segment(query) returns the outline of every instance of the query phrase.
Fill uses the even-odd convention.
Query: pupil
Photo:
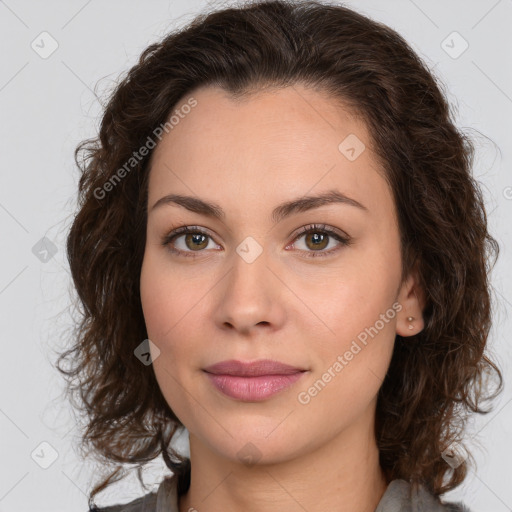
[[[325,241],[326,235],[321,234],[317,233],[314,233],[310,234],[311,239],[312,237],[313,244],[315,248],[319,248],[319,247],[323,248],[325,244]]]
[[[192,244],[194,248],[203,248],[200,246],[204,245],[204,239],[207,236],[200,233],[195,233],[197,234],[189,234],[187,237],[188,241],[192,240]]]

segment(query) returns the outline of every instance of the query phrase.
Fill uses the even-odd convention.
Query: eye
[[[302,227],[294,239],[294,243],[304,236],[305,248],[298,251],[305,253],[305,257],[324,257],[336,252],[344,246],[350,245],[352,241],[347,235],[343,235],[334,228],[329,228],[324,224],[313,224]],[[170,252],[187,257],[197,257],[197,253],[203,252],[203,249],[208,249],[209,243],[208,239],[213,240],[209,234],[198,226],[182,226],[172,231],[162,238],[161,244],[167,247]],[[329,246],[330,239],[336,240],[338,245],[326,251],[324,249]],[[183,237],[183,246],[177,247],[176,241]],[[292,243],[285,248],[292,247]]]
[[[207,232],[196,226],[183,226],[172,231],[163,237],[162,241],[162,245],[166,246],[170,252],[187,257],[196,257],[195,253],[200,252],[209,246],[208,239],[212,237]],[[184,237],[184,247],[178,248],[175,247],[175,241],[182,237]]]
[[[344,246],[349,246],[352,241],[347,235],[343,235],[337,230],[329,228],[324,224],[313,224],[302,227],[295,239],[295,241],[304,237],[304,245],[307,249],[300,252],[306,252],[305,257],[326,257],[338,251]],[[329,244],[330,239],[335,239],[338,243],[335,247],[326,251],[324,250]]]

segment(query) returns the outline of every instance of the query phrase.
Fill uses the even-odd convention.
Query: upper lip
[[[293,366],[276,361],[265,359],[252,362],[246,362],[235,360],[228,360],[217,363],[204,369],[208,373],[228,375],[239,376],[246,376],[279,375],[287,375],[305,371],[305,369]]]

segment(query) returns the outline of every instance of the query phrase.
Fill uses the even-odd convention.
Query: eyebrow
[[[293,214],[306,211],[330,204],[343,204],[355,207],[364,211],[368,212],[367,208],[359,202],[347,196],[336,190],[332,190],[318,195],[310,196],[304,196],[281,204],[273,210],[271,218],[274,224]],[[151,212],[164,205],[175,204],[183,207],[192,212],[221,220],[225,218],[225,213],[221,207],[214,203],[205,201],[196,197],[174,194],[170,194],[161,198],[152,206]]]

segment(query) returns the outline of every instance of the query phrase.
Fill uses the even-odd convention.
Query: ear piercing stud
[[[408,317],[407,320],[409,322],[411,322],[415,319],[412,317]],[[411,330],[414,328],[412,324],[410,324],[409,327],[410,331]]]

